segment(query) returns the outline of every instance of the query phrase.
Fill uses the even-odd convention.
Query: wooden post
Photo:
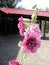
[[[2,29],[4,29],[2,34],[5,35],[7,30],[7,26],[6,23],[7,25],[6,16],[2,16],[2,18],[4,22],[4,28]]]
[[[7,14],[4,18],[5,26],[5,35],[8,34],[7,30],[7,26],[8,18]]]
[[[45,39],[46,27],[46,21],[45,19],[44,26],[44,30],[43,35],[43,39]]]
[[[42,22],[40,19],[40,29],[41,31]]]

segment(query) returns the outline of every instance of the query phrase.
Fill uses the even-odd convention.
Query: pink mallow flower
[[[20,21],[18,22],[24,22],[22,15],[18,20]]]
[[[19,20],[18,27],[20,35],[23,36],[24,34],[24,21],[22,16],[21,18],[17,19]]]
[[[19,22],[18,25],[19,30],[22,29],[24,24],[21,22]]]
[[[41,32],[38,24],[33,23],[29,23],[31,24],[28,24],[28,26],[25,30],[24,35],[25,38],[29,36],[31,33],[32,35],[36,33],[39,38],[41,38]]]
[[[20,29],[19,32],[21,36],[24,36],[24,29]]]
[[[24,22],[23,17],[22,17],[18,19],[19,21],[18,26],[19,30],[23,28],[24,24]]]
[[[9,65],[21,65],[18,61],[14,60],[10,61],[9,60]]]
[[[34,30],[34,32],[42,33],[41,32],[39,26],[39,24],[34,23],[30,25],[31,28],[29,29]]]
[[[29,33],[28,37],[24,38],[24,39],[21,44],[21,50],[26,53],[29,54],[27,53],[31,54],[29,53],[35,53],[40,46],[40,38],[37,36],[39,35],[34,32],[32,33],[33,32]]]

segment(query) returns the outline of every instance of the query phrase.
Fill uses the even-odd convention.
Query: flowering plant
[[[32,8],[34,8],[34,13],[31,17],[31,20],[28,22],[24,22],[23,17],[21,17],[17,20],[19,20],[18,27],[20,35],[24,37],[23,41],[19,41],[19,45],[18,43],[19,47],[21,47],[22,52],[26,54],[23,54],[22,56],[21,63],[22,61],[26,56],[27,55],[33,53],[35,53],[40,46],[40,39],[41,41],[40,37],[41,39],[41,34],[39,26],[36,22],[38,11],[36,7],[36,5]],[[11,60],[13,61],[9,61],[9,65],[20,65],[22,64],[15,60]]]

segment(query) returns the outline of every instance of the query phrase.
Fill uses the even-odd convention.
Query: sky
[[[46,9],[44,8],[49,7],[49,0],[23,0],[17,4],[17,7],[22,5],[22,7],[24,7],[26,9],[32,9],[32,5],[33,7],[36,3],[37,4],[37,8],[41,8]]]

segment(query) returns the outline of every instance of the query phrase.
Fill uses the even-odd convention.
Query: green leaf
[[[35,9],[37,6],[38,5],[35,5],[31,8]]]

